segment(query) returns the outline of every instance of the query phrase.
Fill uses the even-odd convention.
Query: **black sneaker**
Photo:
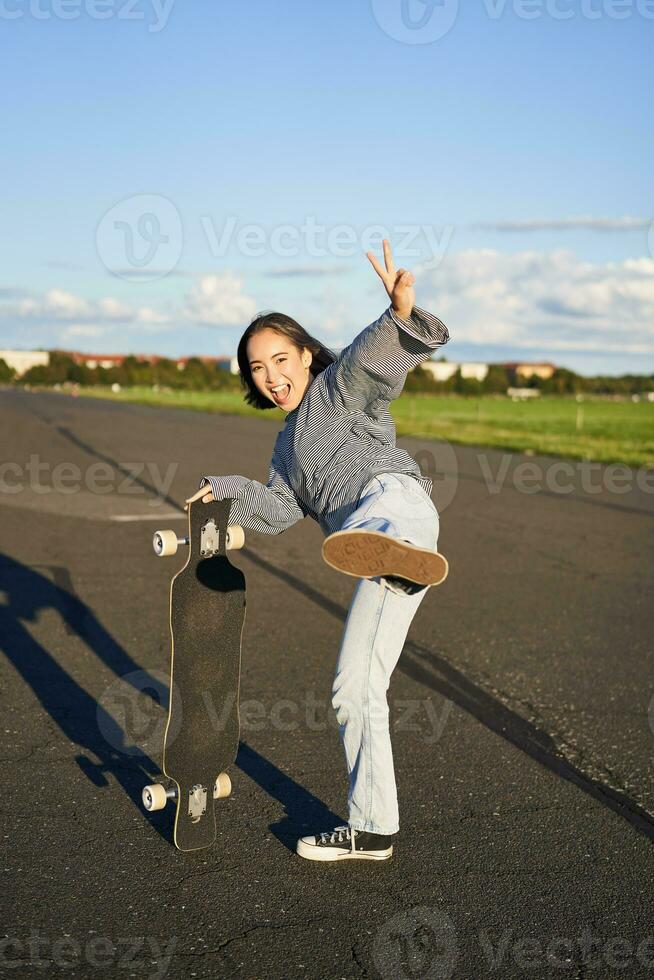
[[[353,829],[346,825],[335,827],[332,832],[324,832],[314,836],[307,836],[298,840],[296,850],[299,855],[307,859],[317,861],[334,861],[352,859],[384,860],[390,858],[393,852],[392,837]]]
[[[429,586],[419,584],[398,576],[385,576],[385,581],[396,588],[407,594],[412,595],[424,590]]]

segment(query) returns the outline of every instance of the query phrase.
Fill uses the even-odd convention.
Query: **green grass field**
[[[470,445],[489,446],[508,450],[538,453],[606,463],[622,463],[635,467],[654,468],[654,402],[617,402],[586,398],[580,404],[573,398],[548,397],[528,402],[514,402],[504,397],[465,398],[404,393],[391,407],[399,435],[415,436]],[[197,392],[155,391],[145,388],[133,388],[114,393],[106,389],[80,389],[80,394],[159,406],[176,406],[194,410],[230,414],[249,415],[274,421],[281,427],[284,415],[276,409],[263,413],[245,405],[241,392]]]

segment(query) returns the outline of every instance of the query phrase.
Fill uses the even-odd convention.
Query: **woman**
[[[347,617],[331,697],[345,751],[349,780],[349,823],[299,840],[296,852],[310,860],[387,859],[393,854],[392,836],[400,829],[388,718],[387,689],[414,615],[430,586],[440,584],[447,574],[447,560],[437,552],[439,517],[430,497],[432,483],[408,454],[395,445],[395,427],[387,406],[401,393],[408,372],[449,340],[448,330],[438,318],[414,306],[414,277],[408,270],[395,270],[389,242],[383,241],[385,270],[372,253],[366,253],[386,289],[392,303],[380,318],[363,330],[337,358],[290,317],[277,313],[259,315],[249,326],[239,343],[238,360],[247,401],[264,410],[278,405],[287,417],[276,441],[267,485],[239,476],[205,476],[197,493],[186,501],[233,498],[229,522],[263,533],[279,534],[307,515],[318,522],[326,536],[322,549],[323,557],[334,568],[359,578]]]

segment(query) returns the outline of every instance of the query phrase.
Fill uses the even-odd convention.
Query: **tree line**
[[[144,386],[186,390],[242,390],[239,377],[224,367],[195,358],[190,358],[181,371],[175,361],[165,358],[150,363],[128,355],[120,365],[108,368],[101,367],[91,368],[75,362],[71,357],[61,352],[51,352],[49,365],[34,366],[18,379],[4,360],[0,359],[0,383],[15,383],[20,385],[41,386],[72,384],[83,386],[107,386],[118,384],[122,387]],[[484,381],[462,377],[459,369],[446,381],[436,381],[427,370],[419,366],[409,373],[405,386],[407,392],[476,396],[490,394],[505,394],[509,387],[537,388],[542,394],[559,395],[630,395],[654,391],[654,375],[637,375],[585,377],[565,368],[557,368],[549,380],[533,376],[527,379],[500,365],[491,365]]]
[[[73,384],[84,386],[110,386],[118,383],[121,387],[154,386],[184,390],[195,390],[240,389],[239,375],[232,375],[230,371],[215,364],[208,363],[199,358],[190,358],[181,371],[174,360],[162,358],[154,362],[143,361],[133,356],[127,356],[121,364],[107,368],[100,366],[94,368],[78,363],[69,356],[60,352],[51,352],[49,365],[34,366],[18,379],[4,361],[0,360],[0,381],[7,382],[13,380],[19,385],[46,386]]]
[[[654,391],[654,375],[637,375],[585,377],[565,368],[557,368],[549,379],[544,379],[534,375],[528,378],[500,365],[490,365],[487,375],[482,381],[462,376],[460,369],[446,381],[436,381],[429,371],[419,366],[409,373],[405,387],[406,391],[475,396],[491,394],[506,394],[508,387],[535,388],[545,395],[631,395]]]

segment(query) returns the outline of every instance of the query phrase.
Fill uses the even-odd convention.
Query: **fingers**
[[[213,494],[208,485],[205,485],[185,501],[184,510],[188,510],[188,505],[200,499],[201,499],[204,504],[209,503],[213,501]]]
[[[213,498],[212,494],[208,494],[202,497],[202,502],[206,504],[212,502],[214,498]],[[184,504],[184,511],[188,511],[189,503],[195,502],[192,498],[191,500]]]
[[[387,278],[387,274],[386,273],[379,263],[375,255],[371,252],[367,252],[366,255],[370,261],[380,278],[385,282]]]
[[[383,250],[386,267],[389,274],[393,276],[395,275],[395,268],[390,244],[388,239],[383,239]]]
[[[204,486],[198,490],[190,497],[186,499],[185,503],[190,503],[194,502],[199,499],[206,494],[206,486]]]
[[[415,283],[415,278],[412,273],[407,270],[402,268],[396,271],[389,239],[383,239],[383,246],[384,262],[387,269],[383,269],[373,252],[366,252],[366,255],[384,284],[389,296],[393,297],[395,290],[400,290],[411,289]]]
[[[385,283],[389,281],[395,281],[396,273],[391,247],[388,239],[383,239],[383,246],[384,261],[386,269],[384,270],[379,262],[373,252],[366,252],[366,255],[380,277]]]

